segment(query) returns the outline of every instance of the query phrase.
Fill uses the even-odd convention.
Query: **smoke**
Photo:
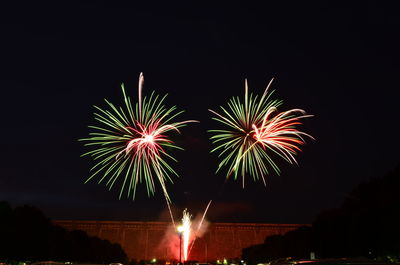
[[[206,233],[210,223],[204,218],[203,220],[203,214],[197,214],[195,218],[192,222],[192,236],[195,237],[200,238]]]
[[[167,251],[167,255],[168,259],[170,259],[179,260],[180,248],[180,242],[179,235],[176,230],[174,226],[171,224],[167,229],[165,232],[164,236],[160,243],[159,248],[160,249],[166,249]]]

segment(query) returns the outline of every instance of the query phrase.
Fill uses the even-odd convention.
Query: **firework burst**
[[[85,145],[93,149],[81,156],[91,156],[96,163],[91,169],[91,173],[86,182],[99,176],[99,183],[105,182],[110,190],[120,177],[122,184],[120,189],[119,198],[126,191],[128,197],[135,198],[137,184],[144,182],[149,196],[155,193],[155,178],[159,182],[169,207],[170,199],[166,187],[166,181],[172,182],[172,175],[179,176],[168,163],[170,160],[177,161],[167,152],[172,149],[182,149],[174,144],[167,134],[171,131],[179,132],[179,128],[184,126],[193,120],[174,122],[172,121],[184,111],[177,111],[175,106],[168,108],[163,104],[167,95],[161,97],[153,92],[142,100],[142,90],[144,79],[142,74],[139,76],[138,103],[132,105],[130,97],[126,95],[124,84],[121,85],[125,106],[117,107],[106,99],[107,109],[94,106],[97,111],[93,114],[99,125],[88,127],[93,130],[89,134],[89,138],[79,139],[85,142]]]
[[[257,95],[249,94],[247,80],[245,82],[245,94],[243,104],[239,97],[232,97],[228,103],[228,107],[220,107],[223,113],[221,114],[209,109],[215,116],[213,119],[223,124],[228,129],[208,130],[214,135],[210,138],[216,147],[210,152],[219,152],[218,156],[221,160],[218,166],[217,173],[221,168],[228,167],[227,178],[232,175],[235,180],[241,175],[244,187],[244,175],[250,175],[255,180],[262,179],[265,185],[265,176],[268,175],[271,168],[279,175],[281,171],[271,156],[272,153],[282,158],[291,164],[296,163],[295,155],[301,150],[300,146],[305,144],[304,136],[313,139],[311,136],[296,129],[297,126],[302,124],[300,120],[313,115],[307,115],[302,109],[294,109],[283,112],[278,112],[278,107],[282,105],[282,100],[270,99],[274,92],[267,92],[273,80],[268,85],[261,97]]]

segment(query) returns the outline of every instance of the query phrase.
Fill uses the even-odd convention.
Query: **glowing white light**
[[[147,142],[153,142],[154,141],[154,137],[151,135],[147,135],[144,137],[144,141]]]
[[[187,209],[186,208],[183,212],[182,225],[180,226],[181,228],[178,227],[178,231],[181,230],[180,234],[181,233],[183,241],[183,251],[184,261],[186,261],[188,257],[188,253],[189,243],[191,231],[191,216],[187,211]]]
[[[184,231],[184,227],[182,226],[178,226],[177,229],[178,232],[181,233]]]

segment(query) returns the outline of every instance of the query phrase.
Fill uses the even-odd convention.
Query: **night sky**
[[[93,124],[93,105],[105,107],[104,97],[119,105],[122,101],[120,83],[125,83],[130,95],[136,98],[138,74],[145,72],[145,93],[155,90],[160,94],[168,93],[167,103],[186,110],[181,119],[198,119],[201,123],[182,128],[182,134],[173,138],[187,150],[174,152],[179,161],[174,167],[181,177],[168,186],[177,220],[185,207],[194,214],[203,210],[210,199],[214,199],[208,217],[211,221],[234,222],[310,223],[320,211],[339,206],[350,190],[363,181],[384,175],[399,163],[399,139],[400,13],[396,6],[374,1],[341,4],[337,1],[264,1],[263,5],[242,1],[230,1],[225,4],[200,1],[164,2],[148,1],[116,4],[111,1],[81,1],[77,4],[56,1],[25,4],[21,0],[0,8],[0,47],[1,129],[0,198],[15,205],[28,204],[39,207],[51,219],[169,221],[165,203],[159,185],[155,197],[147,198],[143,185],[136,200],[118,198],[118,189],[109,190],[95,181],[84,184],[92,163],[90,159],[79,157],[86,150],[77,139],[88,136],[88,125]],[[216,156],[208,154],[211,149],[208,130],[218,126],[207,109],[217,109],[233,96],[243,96],[244,78],[248,78],[251,91],[260,94],[273,76],[277,96],[285,101],[281,109],[301,108],[316,116],[306,120],[302,129],[315,137],[317,141],[309,141],[298,158],[299,166],[292,166],[279,159],[283,174],[268,176],[266,188],[261,182],[247,181],[243,190],[240,181],[225,180],[223,174],[214,174],[217,166]]]

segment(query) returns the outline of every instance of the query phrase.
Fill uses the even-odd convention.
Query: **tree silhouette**
[[[30,206],[17,207],[13,210],[8,202],[0,202],[0,260],[28,260],[32,261],[39,260],[54,260],[84,262],[106,263],[117,262],[127,262],[127,256],[119,244],[113,244],[106,240],[102,240],[96,237],[89,237],[84,231],[73,231],[69,232],[58,226],[53,225],[47,217],[37,208]]]
[[[303,227],[280,236],[267,237],[263,244],[250,247],[243,250],[243,258],[253,264],[257,262],[263,262],[283,257],[304,258],[308,257],[311,251],[315,252],[318,257],[323,258],[354,257],[367,257],[394,260],[399,260],[400,254],[400,165],[380,179],[376,178],[363,182],[353,189],[345,199],[341,207],[324,211],[318,215],[311,227]]]

